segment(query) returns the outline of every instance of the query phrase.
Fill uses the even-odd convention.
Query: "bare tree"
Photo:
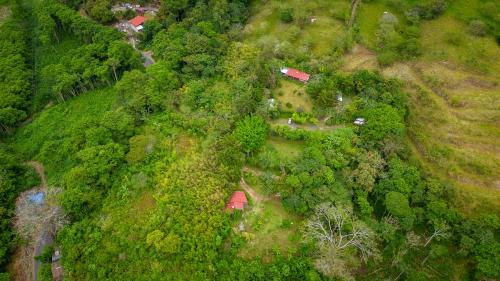
[[[320,248],[327,246],[340,251],[344,250],[350,247],[356,248],[361,254],[363,260],[375,254],[376,250],[374,235],[373,231],[355,218],[351,209],[334,206],[328,203],[324,203],[317,207],[313,216],[305,223],[305,232],[306,238],[315,240]]]
[[[444,237],[448,235],[448,232],[449,226],[443,223],[436,223],[438,224],[434,225],[434,230],[433,234],[429,237],[424,245],[425,248],[434,238],[440,237]]]

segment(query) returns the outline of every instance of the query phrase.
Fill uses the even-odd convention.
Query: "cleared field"
[[[385,10],[395,14],[394,12],[383,4],[379,3],[371,2],[373,3],[362,3],[359,8],[357,17],[357,21],[359,25],[360,29],[360,33],[362,37],[363,43],[370,48],[374,47],[375,43],[376,32],[379,26],[379,21]]]
[[[493,37],[489,36],[483,37],[476,37],[468,33],[467,29],[467,25],[459,21],[448,15],[444,15],[435,20],[424,22],[422,25],[422,37],[423,55],[421,60],[428,61],[448,61],[468,70],[493,75],[499,78],[500,64],[497,62],[500,61],[500,51]]]
[[[303,83],[292,81],[286,78],[281,80],[281,86],[275,90],[275,98],[282,103],[283,109],[297,111],[297,109],[301,109],[305,112],[311,112],[313,107],[311,99],[305,91],[305,87]],[[286,105],[291,104],[291,106],[289,109]]]
[[[305,2],[300,0],[294,0],[290,1],[255,1],[252,7],[252,16],[244,29],[245,41],[261,43],[265,41],[270,41],[277,46],[284,43],[289,44],[289,48],[294,51],[307,54],[311,52],[316,56],[320,56],[330,52],[338,37],[344,33],[344,21],[349,11],[349,2],[345,1],[318,0]],[[280,19],[280,12],[287,9],[293,9],[294,17],[294,21],[290,23],[283,23]]]
[[[457,191],[466,196],[460,196],[456,203],[466,212],[474,213],[474,207],[487,208],[489,204],[500,208],[500,178],[497,172],[500,167],[500,148],[497,143],[500,136],[499,120],[500,116],[500,86],[492,77],[481,76],[462,70],[456,69],[448,64],[428,63],[421,63],[414,66],[416,80],[409,81],[416,84],[410,90],[418,88],[411,97],[412,107],[412,115],[410,119],[410,136],[419,154],[432,172],[452,181],[458,187]]]
[[[278,151],[280,155],[287,157],[295,157],[299,155],[302,150],[304,146],[304,143],[299,141],[293,141],[285,140],[284,138],[276,137],[273,136],[268,138],[267,143],[271,145]]]
[[[256,196],[252,198],[253,204],[250,209],[244,212],[241,222],[243,226],[244,230],[240,232],[247,242],[245,246],[238,252],[239,256],[250,259],[259,256],[263,257],[264,261],[270,261],[276,252],[284,253],[287,251],[293,251],[297,246],[297,241],[300,241],[298,226],[301,220],[287,212],[281,205],[279,198],[264,196],[259,189],[258,179],[252,174],[248,174],[244,179],[253,185],[246,184],[246,189],[250,188]]]

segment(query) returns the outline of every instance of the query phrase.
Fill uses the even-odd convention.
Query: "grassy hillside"
[[[343,69],[347,71],[358,69],[377,69],[389,76],[395,76],[406,82],[406,87],[411,95],[412,114],[410,120],[409,136],[424,165],[428,167],[428,171],[450,181],[457,187],[459,195],[457,205],[465,212],[471,214],[487,206],[500,208],[499,191],[500,178],[496,172],[499,168],[500,150],[498,143],[500,132],[498,127],[500,91],[500,49],[492,35],[477,37],[468,31],[469,20],[480,18],[484,3],[480,1],[452,1],[443,15],[431,20],[421,21],[419,41],[422,47],[422,55],[415,59],[384,68],[377,64],[377,49],[375,45],[381,17],[386,12],[393,13],[399,20],[401,25],[407,25],[402,7],[416,3],[415,1],[395,1],[371,1],[360,5],[357,19],[361,44],[372,51],[359,46],[345,55]],[[291,48],[301,54],[320,58],[332,52],[337,39],[345,37],[344,19],[349,11],[349,1],[290,1],[286,2],[270,1],[263,3],[257,1],[253,7],[253,15],[245,29],[245,41],[258,43],[274,37],[277,46],[291,44]],[[317,21],[313,23],[308,22],[300,29],[298,19],[289,24],[279,21],[280,12],[290,7],[298,13],[305,13],[308,18],[316,17]],[[284,81],[278,91],[278,99],[294,101],[296,90],[290,87],[291,83]],[[294,102],[300,105],[300,100]]]
[[[163,1],[158,17],[145,30],[156,62],[144,69],[137,53],[118,32],[83,17],[63,3],[42,0],[35,12],[39,45],[35,45],[34,115],[5,139],[23,161],[36,160],[45,166],[50,186],[61,187],[57,200],[69,221],[57,234],[56,243],[63,253],[61,261],[67,280],[298,280],[490,280],[500,275],[498,243],[500,202],[499,197],[499,103],[500,83],[495,23],[480,1],[455,1],[446,6],[439,0],[363,0],[352,29],[347,29],[351,0],[292,0],[244,1]],[[312,74],[307,84],[280,75],[282,66],[293,67]],[[249,203],[241,210],[225,209],[232,192],[239,190],[245,193]],[[85,2],[88,8],[102,4],[106,13],[108,1]]]

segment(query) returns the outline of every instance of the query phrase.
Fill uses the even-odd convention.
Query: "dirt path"
[[[13,280],[17,281],[38,280],[38,275],[42,263],[34,258],[40,255],[43,249],[47,246],[53,245],[56,233],[66,222],[66,220],[61,209],[53,199],[60,190],[56,188],[48,188],[47,184],[47,180],[43,164],[36,161],[30,161],[25,164],[33,167],[40,178],[41,184],[22,193],[18,198],[16,202],[16,218],[14,224],[18,233],[27,243],[19,247],[16,251],[19,253],[13,262],[15,274],[13,276]],[[44,197],[42,202],[33,202],[28,198],[37,193],[43,193]]]
[[[326,125],[325,123],[327,119],[326,119],[322,122],[318,123],[317,125],[311,124],[300,124],[294,123],[288,124],[288,119],[277,119],[270,122],[271,126],[287,126],[294,130],[297,129],[301,129],[309,131],[329,131],[341,128],[344,126],[334,125]]]
[[[39,256],[45,246],[53,244],[54,237],[48,230],[49,227],[43,224],[40,236],[36,242],[33,257]],[[31,166],[35,169],[41,180],[41,184],[38,188],[46,194],[47,182],[43,164],[39,162],[35,161],[30,161],[26,163]],[[38,272],[41,265],[41,262],[37,260],[34,260],[33,269],[33,280],[36,281],[38,280]]]
[[[255,204],[260,203],[266,200],[268,200],[267,199],[259,194],[250,186],[246,183],[243,177],[242,177],[240,181],[240,187],[244,189],[252,198]]]
[[[41,189],[45,189],[47,186],[47,182],[43,164],[39,163],[41,162],[34,161],[30,161],[25,164],[27,164],[31,166],[35,169],[41,180],[41,185],[38,187]]]

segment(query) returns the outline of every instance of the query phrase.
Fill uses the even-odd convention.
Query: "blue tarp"
[[[32,194],[28,195],[28,199],[31,203],[42,204],[44,200],[44,196],[45,196],[43,192],[39,192]]]

